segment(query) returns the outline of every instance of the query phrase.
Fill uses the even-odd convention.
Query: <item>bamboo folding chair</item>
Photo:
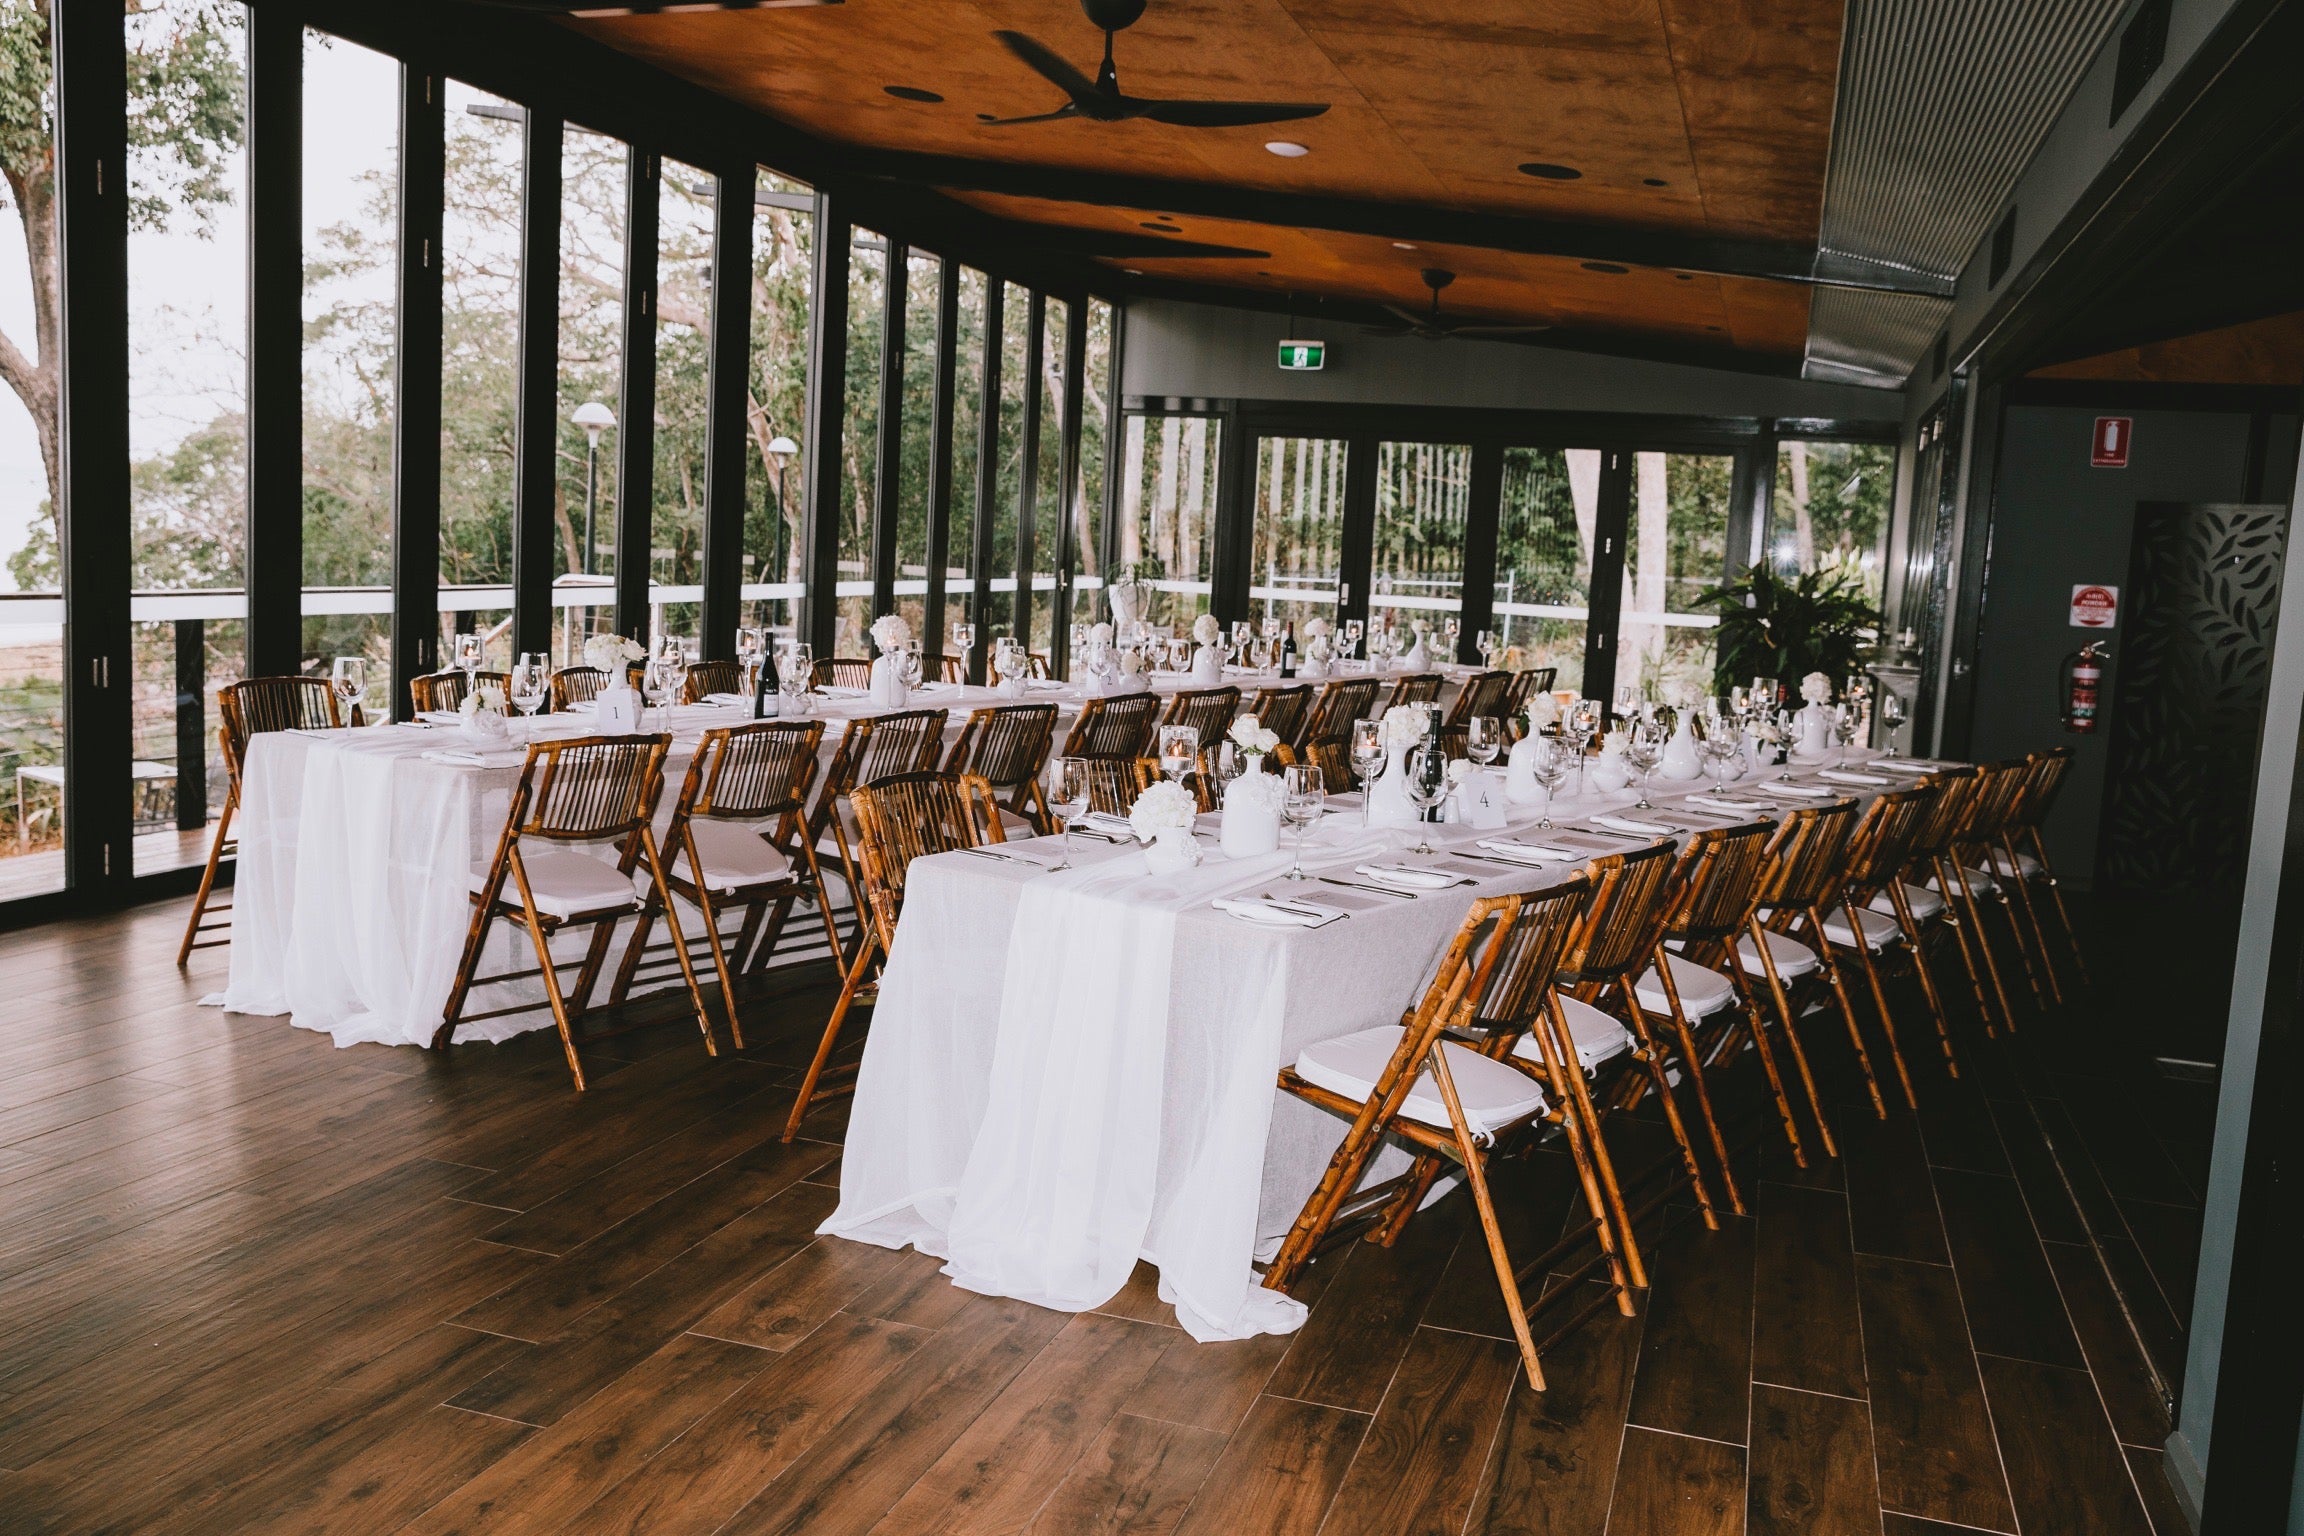
[[[550,709],[554,713],[564,713],[575,703],[594,701],[607,685],[608,677],[606,671],[586,666],[572,666],[558,670],[552,675]]]
[[[1293,1291],[1316,1254],[1359,1233],[1386,1247],[1395,1241],[1444,1164],[1460,1167],[1470,1187],[1497,1280],[1533,1389],[1544,1389],[1541,1354],[1597,1310],[1613,1301],[1626,1316],[1634,1314],[1632,1274],[1621,1255],[1610,1206],[1583,1148],[1594,1132],[1580,1073],[1562,1070],[1569,1028],[1551,978],[1580,924],[1589,893],[1588,881],[1581,877],[1525,894],[1479,898],[1472,905],[1429,986],[1401,1022],[1315,1043],[1278,1076],[1281,1090],[1350,1119],[1344,1137],[1263,1278],[1266,1288]],[[1488,1179],[1489,1162],[1506,1140],[1541,1121],[1560,1125],[1574,1148],[1589,1219],[1546,1251],[1517,1264],[1507,1247]],[[1404,1141],[1417,1155],[1410,1171],[1365,1190],[1359,1187],[1369,1163],[1387,1140]],[[1565,1277],[1552,1280],[1553,1265],[1593,1236],[1594,1254]],[[1514,1053],[1534,1031],[1552,1044],[1534,1053],[1540,1069],[1517,1068]],[[1587,1277],[1605,1266],[1611,1283],[1577,1304]],[[1539,1340],[1532,1323],[1565,1307],[1567,1314]],[[1541,1287],[1532,1304],[1523,1300],[1522,1286],[1533,1279]]]
[[[1305,726],[1299,746],[1301,758],[1319,765],[1329,786],[1351,787],[1356,781],[1349,760],[1350,735],[1353,723],[1371,712],[1378,687],[1376,678],[1363,677],[1331,681],[1322,689]]]
[[[1197,731],[1199,748],[1212,747],[1228,728],[1239,709],[1241,696],[1238,687],[1226,686],[1210,689],[1180,691],[1172,696],[1160,723],[1164,725],[1187,725]]]
[[[2045,946],[2036,946],[2020,918],[2021,907],[2010,891],[2024,884],[2020,879],[2000,880],[1994,868],[2001,858],[2003,840],[2027,790],[2033,772],[2030,758],[2015,758],[1978,766],[1979,787],[1954,844],[1954,872],[1980,901],[1998,907],[2036,1007],[2046,1010],[2050,1000],[2039,970],[2045,959]],[[1979,923],[1979,943],[1998,986],[2001,967],[1994,952],[1989,927]],[[2014,1028],[2013,1014],[2008,1015],[2010,1029]]]
[[[688,669],[681,702],[689,704],[703,703],[712,694],[738,695],[744,691],[741,665],[733,659],[716,659],[693,662]]]
[[[1067,735],[1061,754],[1068,757],[1132,760],[1145,755],[1151,741],[1153,724],[1161,702],[1157,695],[1149,692],[1086,700]]]
[[[807,836],[817,843],[818,852],[836,852],[861,932],[864,924],[861,872],[854,854],[851,796],[855,788],[897,775],[936,769],[948,710],[904,710],[849,720],[831,762],[818,785],[816,798],[807,818]],[[827,834],[833,841],[828,851],[822,843]],[[756,963],[765,962],[765,953],[756,957]]]
[[[858,786],[853,795],[863,873],[861,936],[854,958],[844,965],[841,990],[782,1133],[785,1143],[794,1139],[806,1115],[817,1102],[854,1090],[854,1066],[834,1067],[830,1062],[846,1018],[855,1004],[874,1000],[874,987],[865,980],[876,956],[885,959],[894,941],[911,861],[923,856],[1004,841],[992,786],[975,777],[921,770]]]
[[[1832,962],[1830,945],[1822,935],[1824,907],[1838,902],[1845,886],[1846,855],[1856,819],[1855,801],[1841,799],[1786,812],[1768,846],[1769,868],[1762,880],[1756,905],[1736,946],[1737,963],[1748,975],[1764,978],[1777,1021],[1800,1073],[1828,1154],[1838,1156],[1798,1024],[1819,985],[1830,985],[1877,1114],[1885,1119],[1885,1105],[1842,972]]]
[[[1511,681],[1502,711],[1508,716],[1523,714],[1536,693],[1550,691],[1557,676],[1557,667],[1546,666],[1523,669],[1510,673]]]
[[[237,843],[231,828],[240,805],[244,767],[250,738],[260,733],[296,729],[336,728],[343,724],[338,699],[328,679],[299,676],[268,676],[247,679],[218,690],[219,741],[227,772],[228,787],[178,952],[177,965],[185,967],[193,950],[228,945],[233,904],[214,901],[216,876],[224,859],[237,857]],[[228,936],[202,939],[201,934],[222,932]]]
[[[473,986],[540,976],[577,1091],[586,1087],[575,1027],[588,1011],[616,923],[649,901],[660,903],[707,1053],[718,1055],[709,1018],[667,890],[665,867],[651,829],[670,737],[650,734],[586,737],[531,744],[501,835],[487,864],[471,872],[473,918],[433,1048],[446,1050],[461,1023],[523,1011],[531,1005],[517,1005],[466,1016],[463,1009]],[[477,974],[489,930],[500,915],[524,925],[536,951],[538,969],[483,977]],[[554,933],[589,926],[593,935],[580,961],[555,961],[549,945]],[[565,845],[610,843],[618,856],[613,864]],[[563,992],[558,973],[572,964],[580,967],[573,991]]]
[[[967,674],[967,657],[944,653],[937,658],[938,670],[941,681],[948,683],[965,684]]]
[[[692,758],[664,837],[669,892],[697,909],[704,928],[703,942],[720,983],[733,1045],[743,1048],[734,978],[757,943],[762,954],[772,952],[797,899],[815,903],[834,959],[843,953],[815,849],[804,830],[807,794],[818,772],[822,722],[765,721],[705,731]],[[659,903],[651,890],[626,947],[609,1001],[620,1004],[645,970],[665,963],[645,959]],[[732,948],[720,925],[729,911],[743,914]]]
[[[1892,952],[1901,954],[1906,968],[1914,975],[1936,1030],[1949,1075],[1958,1079],[1959,1071],[1946,1016],[1925,952],[1928,921],[1942,915],[1944,903],[1932,893],[1907,887],[1900,876],[1937,797],[1934,789],[1917,786],[1883,794],[1870,804],[1852,835],[1843,871],[1838,913],[1827,909],[1822,932],[1836,951],[1854,955],[1865,975],[1897,1069],[1910,1099],[1911,1079],[1893,1022],[1882,970]]]
[[[1501,718],[1507,713],[1507,704],[1513,683],[1513,674],[1501,671],[1485,671],[1474,674],[1466,680],[1449,709],[1443,723],[1445,727],[1461,730],[1471,719],[1482,716]]]
[[[2082,989],[2092,985],[2076,930],[2071,921],[2058,880],[2051,865],[2041,831],[2075,755],[2070,747],[2060,747],[2030,755],[2030,774],[2023,791],[2003,825],[1994,859],[1987,867],[1997,876],[2016,884],[2039,942],[2043,965],[2059,1007],[2064,1001],[2062,986],[2047,958],[2047,938],[2040,914],[2042,905],[2053,904],[2063,935],[2064,947]],[[2046,903],[2035,903],[2032,892],[2035,885],[2046,892]]]
[[[411,701],[416,711],[454,711],[460,709],[464,701],[468,684],[466,675],[461,669],[452,669],[410,679]],[[492,686],[498,690],[499,699],[508,695],[509,675],[503,672],[480,671],[474,674],[471,685]]]
[[[1058,712],[1054,704],[1019,704],[979,708],[971,713],[943,762],[944,772],[983,778],[1003,800],[1002,812],[1015,818],[1018,830],[1025,836],[1050,834],[1058,830],[1039,781],[1048,760]]]
[[[1938,795],[1914,840],[1906,882],[1938,896],[1944,904],[1941,924],[1953,933],[1977,1013],[1988,1038],[1997,1034],[1992,998],[1999,999],[2002,1022],[2013,1031],[2013,1015],[1991,951],[1983,944],[1981,911],[1962,861],[1960,842],[1973,817],[1984,784],[1976,767],[1956,764],[1923,777],[1918,783],[1935,790]]]
[[[1395,682],[1386,705],[1387,710],[1408,703],[1437,703],[1444,681],[1439,673],[1422,673],[1402,677]]]
[[[1262,728],[1272,731],[1284,746],[1293,748],[1299,745],[1312,712],[1314,691],[1308,683],[1290,686],[1260,687],[1241,712],[1254,716]]]
[[[1089,784],[1089,808],[1090,812],[1126,817],[1144,790],[1161,779],[1162,771],[1157,758],[1085,758]]]
[[[834,687],[870,689],[872,663],[870,659],[857,657],[836,657],[816,659],[813,667],[812,686],[817,688]]]

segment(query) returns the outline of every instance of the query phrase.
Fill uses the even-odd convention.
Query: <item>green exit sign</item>
[[[1282,371],[1318,371],[1324,368],[1326,347],[1322,340],[1281,340],[1278,345],[1278,365]]]

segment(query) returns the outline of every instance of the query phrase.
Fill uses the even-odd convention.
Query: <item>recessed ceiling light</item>
[[[1291,141],[1269,141],[1264,146],[1269,153],[1285,158],[1297,158],[1305,156],[1310,152],[1307,146]]]
[[[906,101],[930,104],[940,104],[946,99],[936,92],[916,87],[900,85],[887,85],[882,88],[887,95]]]
[[[1676,274],[1677,280],[1684,281],[1694,281],[1694,274],[1684,272]]]
[[[1163,232],[1180,232],[1180,226],[1170,223],[1158,221],[1144,221],[1139,227],[1149,230]]]
[[[1581,171],[1564,165],[1544,162],[1527,162],[1519,165],[1518,170],[1523,174],[1540,179],[1567,181],[1581,178]]]
[[[1140,277],[1144,274],[1140,269],[1123,269],[1125,275]]]
[[[1621,275],[1628,273],[1630,269],[1624,265],[1601,261],[1585,261],[1580,264],[1584,270],[1602,274]]]
[[[1666,187],[1669,183],[1661,178],[1644,178],[1643,184],[1650,187]]]
[[[1419,249],[1414,243],[1395,241],[1391,243],[1394,249],[1411,251]]]

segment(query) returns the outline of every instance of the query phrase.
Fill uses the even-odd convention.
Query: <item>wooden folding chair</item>
[[[837,657],[816,659],[813,668],[812,687],[839,687],[865,689],[870,688],[872,663],[869,658],[851,657]]]
[[[1507,705],[1513,682],[1513,674],[1501,671],[1482,671],[1467,678],[1444,718],[1444,726],[1462,729],[1473,718],[1487,716],[1501,719],[1507,712]]]
[[[1086,700],[1067,735],[1061,754],[1068,757],[1133,760],[1144,755],[1151,742],[1153,724],[1161,704],[1158,694],[1147,692]]]
[[[1533,1388],[1544,1389],[1541,1353],[1611,1300],[1628,1316],[1634,1313],[1632,1274],[1620,1256],[1612,1212],[1583,1149],[1592,1132],[1579,1073],[1561,1070],[1568,1030],[1551,978],[1579,926],[1589,889],[1579,877],[1525,894],[1480,898],[1473,903],[1425,993],[1400,1022],[1316,1043],[1278,1076],[1281,1090],[1350,1119],[1344,1137],[1262,1280],[1266,1287],[1288,1293],[1318,1252],[1360,1233],[1387,1247],[1394,1242],[1444,1164],[1460,1167],[1469,1185],[1502,1296]],[[1589,1217],[1576,1231],[1528,1261],[1517,1263],[1509,1252],[1486,1175],[1497,1147],[1541,1120],[1561,1125],[1574,1148]],[[1403,1140],[1418,1156],[1408,1172],[1370,1188],[1359,1187],[1369,1163],[1387,1139]],[[1555,1265],[1589,1235],[1596,1239],[1594,1255],[1562,1279],[1545,1284]],[[1540,1069],[1529,1071],[1514,1055],[1533,1030],[1552,1044],[1533,1053]],[[1585,1277],[1605,1266],[1612,1284],[1585,1297]],[[1562,1309],[1568,1313],[1539,1340],[1532,1322]],[[1524,1303],[1522,1287],[1533,1278],[1541,1287],[1533,1303]]]
[[[1899,955],[1916,980],[1937,1032],[1949,1075],[1957,1079],[1959,1072],[1944,1008],[1925,954],[1928,922],[1940,917],[1945,903],[1933,893],[1905,886],[1900,877],[1937,796],[1934,789],[1917,786],[1882,794],[1867,807],[1849,842],[1837,912],[1827,908],[1822,932],[1836,952],[1854,955],[1864,972],[1895,1063],[1910,1098],[1911,1082],[1893,1021],[1882,971],[1892,955]]]
[[[1039,781],[1047,762],[1057,717],[1055,704],[1015,704],[973,710],[943,761],[944,772],[982,778],[1002,797],[1002,810],[1016,819],[1016,829],[1026,836],[1051,834],[1058,830]]]
[[[577,738],[531,744],[501,835],[487,864],[472,871],[473,918],[433,1048],[447,1049],[459,1024],[527,1010],[526,1004],[466,1016],[463,1009],[472,987],[540,975],[576,1089],[586,1088],[575,1026],[586,1015],[616,922],[633,914],[647,899],[660,903],[708,1055],[717,1053],[709,1019],[668,894],[665,868],[651,829],[670,737],[650,734]],[[538,969],[484,977],[477,974],[488,933],[499,915],[525,926],[536,950]],[[578,926],[592,929],[591,940],[579,961],[556,961],[549,946],[553,934]],[[612,844],[618,857],[613,864],[565,845]],[[580,967],[573,992],[563,993],[558,973],[572,964]]]
[[[967,657],[945,653],[936,658],[940,680],[947,683],[964,684],[967,679]]]
[[[1188,725],[1196,731],[1200,748],[1212,747],[1229,727],[1239,708],[1241,695],[1238,687],[1226,686],[1210,689],[1180,691],[1172,696],[1160,723],[1164,725]]]
[[[820,1101],[854,1090],[854,1068],[830,1065],[844,1022],[854,1005],[874,1000],[877,985],[866,980],[876,956],[884,959],[893,945],[911,861],[927,855],[1004,841],[992,787],[975,777],[925,771],[900,774],[855,788],[854,805],[863,872],[861,936],[855,956],[844,967],[842,988],[781,1136],[786,1143],[794,1139],[807,1113]]]
[[[703,702],[712,694],[738,695],[744,692],[741,665],[731,659],[699,660],[689,665],[681,701],[690,705]]]
[[[897,775],[936,769],[949,711],[938,709],[899,711],[849,720],[830,764],[818,784],[816,798],[808,816],[808,835],[824,853],[823,838],[830,836],[861,932],[864,925],[861,873],[854,854],[850,796],[856,787]]]
[[[233,904],[215,902],[215,882],[223,859],[237,857],[237,841],[231,829],[240,804],[244,766],[251,737],[270,731],[340,727],[342,723],[338,699],[328,679],[298,676],[267,676],[247,679],[218,690],[219,740],[228,776],[228,787],[176,960],[182,969],[195,949],[228,945]],[[201,934],[221,932],[228,936],[202,939]]]
[[[2069,916],[2041,831],[2074,758],[2071,747],[2059,747],[2030,755],[2031,775],[2002,829],[1997,860],[1988,866],[1996,876],[2015,882],[2033,924],[2050,984],[2059,1006],[2065,999],[2053,966],[2047,963],[2047,935],[2031,890],[2036,886],[2044,890],[2058,917],[2066,953],[2082,989],[2092,986],[2078,934]]]
[[[1406,676],[1395,681],[1386,705],[1386,710],[1408,703],[1437,703],[1445,679],[1438,673],[1425,673]]]
[[[2037,1007],[2045,1010],[2051,1002],[2038,969],[2045,959],[2044,945],[2036,948],[2019,917],[2020,909],[2010,890],[2023,884],[2021,880],[2000,880],[1992,868],[2003,854],[2002,841],[2031,780],[2032,768],[2030,758],[2014,758],[1978,766],[1978,787],[1953,846],[1953,871],[1978,902],[1999,908],[2020,968]],[[1997,987],[2002,968],[1994,951],[1990,928],[1979,920],[1979,947],[1985,954]],[[2010,1029],[2014,1028],[2013,1013],[2007,1014]]]
[[[806,796],[818,772],[823,723],[779,720],[706,730],[691,760],[663,840],[669,863],[667,889],[697,909],[704,929],[703,941],[720,982],[732,1042],[743,1048],[735,978],[757,942],[763,954],[773,951],[796,900],[815,903],[835,962],[843,952],[813,843],[805,834]],[[659,904],[651,891],[626,946],[609,1001],[620,1004],[646,968],[664,963],[645,959]],[[732,950],[720,923],[729,912],[743,914]]]
[[[1355,721],[1370,715],[1378,688],[1377,680],[1368,676],[1332,681],[1323,686],[1297,745],[1301,758],[1319,765],[1328,784],[1339,791],[1356,783],[1349,759],[1350,732]]]
[[[454,711],[461,708],[468,686],[493,686],[498,692],[499,699],[507,696],[510,676],[504,672],[478,671],[468,685],[466,674],[461,669],[451,669],[410,679],[412,705],[416,711]]]
[[[1989,1038],[1998,1032],[1991,998],[1998,997],[2003,1025],[2013,1031],[2013,1014],[1992,953],[1983,943],[1981,913],[1962,861],[1961,839],[1972,820],[1984,785],[1976,767],[1956,764],[1925,776],[1918,783],[1937,791],[1937,797],[1914,839],[1906,882],[1939,896],[1946,904],[1941,923],[1953,933],[1982,1027]]]
[[[1112,758],[1084,757],[1089,780],[1089,808],[1091,812],[1126,817],[1144,790],[1161,779],[1162,771],[1158,760],[1151,758]]]
[[[1546,666],[1522,669],[1509,674],[1511,681],[1504,704],[1503,713],[1508,716],[1523,714],[1536,693],[1551,691],[1557,675],[1557,667]]]
[[[1299,744],[1311,715],[1314,691],[1309,683],[1290,686],[1260,687],[1250,699],[1242,713],[1254,716],[1262,728],[1272,731],[1283,745],[1293,748]]]
[[[607,685],[608,676],[605,671],[587,666],[572,666],[558,670],[552,675],[550,709],[554,713],[565,713],[573,703],[593,702]]]

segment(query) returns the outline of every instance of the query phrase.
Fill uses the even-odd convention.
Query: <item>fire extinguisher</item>
[[[2097,729],[2097,717],[2104,662],[2108,654],[2108,642],[2092,641],[2063,660],[2064,697],[2063,722],[2066,732],[2077,734],[2093,734]]]

